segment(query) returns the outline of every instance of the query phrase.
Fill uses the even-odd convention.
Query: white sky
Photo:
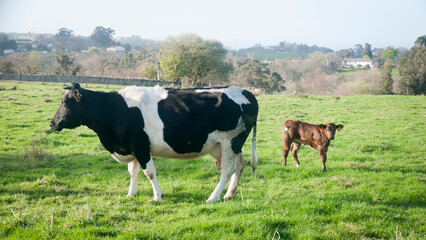
[[[283,41],[328,47],[337,50],[368,42],[375,48],[391,46],[410,48],[418,36],[426,35],[426,0],[358,0],[354,1],[342,0],[203,0],[125,0],[118,1],[102,0],[0,0],[0,32],[14,32],[57,33],[59,29],[64,27],[73,30],[75,35],[90,36],[96,26],[111,27],[116,33],[115,37],[137,35],[143,38],[161,40],[169,36],[177,36],[184,33],[194,33],[206,39],[213,39],[222,42],[224,46],[234,49],[250,47],[259,42],[262,46],[275,45]]]

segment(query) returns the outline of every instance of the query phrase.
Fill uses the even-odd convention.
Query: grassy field
[[[156,159],[157,175],[164,194],[162,202],[152,203],[152,187],[143,174],[139,175],[137,197],[126,197],[129,183],[127,167],[113,160],[102,147],[95,133],[85,127],[54,133],[49,133],[49,123],[58,107],[63,93],[62,85],[8,82],[0,82],[0,238],[13,239],[79,239],[102,238],[135,239],[424,239],[426,235],[426,98],[422,96],[350,96],[346,97],[269,95],[258,96],[260,111],[258,122],[257,149],[259,164],[256,177],[252,176],[248,160],[235,199],[209,204],[204,203],[218,182],[220,174],[214,165],[214,160],[210,157],[187,161],[183,160]],[[300,168],[296,168],[293,159],[289,157],[287,167],[281,167],[281,126],[286,119],[298,119],[314,123],[333,122],[346,125],[337,135],[328,152],[327,172],[322,172],[319,158],[313,149],[304,146],[299,150]],[[107,91],[119,89],[88,85],[89,89]],[[250,141],[244,147],[245,158],[250,160]]]

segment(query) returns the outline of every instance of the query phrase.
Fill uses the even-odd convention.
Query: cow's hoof
[[[224,200],[225,200],[235,197],[235,194],[229,194],[228,196],[228,194],[224,196]]]
[[[209,204],[213,203],[217,201],[217,199],[210,199],[210,198],[206,200],[206,203]]]
[[[159,197],[155,197],[151,200],[153,201],[156,201],[157,202],[161,201],[161,196],[157,196]]]
[[[136,196],[136,193],[130,193],[125,196],[129,197],[133,197]]]
[[[156,204],[161,202],[161,200],[157,200],[153,199],[149,201],[149,204]]]

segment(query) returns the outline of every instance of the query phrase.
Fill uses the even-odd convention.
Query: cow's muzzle
[[[54,131],[61,131],[62,129],[56,124],[52,121],[50,123],[51,130]]]

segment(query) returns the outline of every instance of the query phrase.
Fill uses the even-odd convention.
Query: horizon
[[[48,0],[39,1],[19,0],[12,1],[0,0],[0,32],[47,34],[56,34],[61,27],[73,30],[75,36],[90,36],[97,25],[115,30],[114,38],[123,37],[139,36],[143,39],[162,41],[169,36],[177,36],[191,32],[205,39],[220,41],[228,49],[236,50],[252,47],[257,44],[264,46],[277,46],[281,41],[329,48],[335,51],[342,49],[352,48],[357,44],[369,43],[374,48],[398,47],[411,48],[418,37],[426,34],[426,2],[420,0],[396,1],[391,4],[383,0],[370,2],[365,0],[358,1],[355,5],[348,2],[328,0],[319,2],[306,0],[302,1],[287,1],[269,0],[260,4],[254,0],[244,1],[227,1],[221,0],[213,2],[191,0],[175,1],[125,1],[123,5],[110,1],[88,1],[76,0],[72,2]]]

